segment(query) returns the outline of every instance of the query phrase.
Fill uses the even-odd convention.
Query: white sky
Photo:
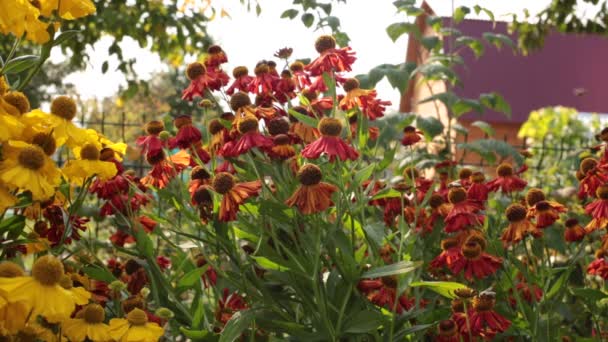
[[[290,7],[291,1],[283,0],[258,0],[263,10],[259,17],[253,12],[248,12],[239,0],[213,0],[212,4],[218,8],[224,7],[232,18],[217,18],[208,24],[208,32],[228,54],[229,62],[224,68],[230,75],[233,67],[239,65],[245,65],[252,69],[256,62],[262,59],[271,59],[274,52],[283,47],[292,47],[294,51],[293,57],[315,58],[314,41],[318,35],[330,32],[316,32],[304,26],[298,16],[294,20],[280,19],[280,14]],[[358,58],[353,67],[353,75],[367,72],[372,68],[383,63],[399,64],[405,60],[407,41],[406,35],[402,36],[397,42],[393,43],[387,35],[385,30],[392,22],[404,21],[404,14],[397,15],[391,0],[348,0],[347,4],[340,4],[334,7],[332,14],[340,18],[343,31],[348,33],[351,39],[351,46],[357,54]],[[111,60],[107,74],[101,74],[101,64],[108,59],[107,50],[112,40],[106,38],[97,43],[92,51],[90,62],[86,70],[66,77],[65,82],[75,84],[83,98],[111,96],[116,93],[120,85],[126,85],[124,76],[114,69],[118,63]],[[488,0],[484,1],[454,0],[454,6],[467,6],[471,8],[477,4],[494,12],[496,19],[510,20],[509,13],[522,13],[525,7],[533,14],[546,6],[551,0]],[[147,79],[153,72],[162,70],[163,66],[159,58],[145,49],[141,49],[134,41],[125,39],[121,44],[125,59],[136,57],[139,61],[134,66],[140,78]],[[384,80],[377,87],[380,98],[392,101],[394,110],[399,102],[399,93]],[[452,12],[452,0],[428,0],[431,6],[440,16],[449,16]],[[61,52],[55,49],[51,57],[55,60],[61,60]],[[467,18],[476,18],[473,13]]]

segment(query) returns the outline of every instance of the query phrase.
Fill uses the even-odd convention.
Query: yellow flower
[[[13,195],[10,192],[5,185],[1,184],[0,185],[0,215],[4,213],[7,209],[13,206],[17,203],[17,198]]]
[[[36,145],[33,145],[18,141],[9,141],[8,145],[3,150],[5,160],[0,163],[0,180],[10,188],[16,188],[30,191],[34,200],[44,200],[50,198],[55,192],[55,188],[59,185],[61,178],[61,173],[56,167],[54,162],[44,153],[43,149]]]
[[[110,341],[109,326],[103,323],[105,319],[105,313],[104,308],[97,304],[90,304],[78,312],[75,319],[69,319],[63,322],[62,325],[64,335],[71,341],[84,341],[87,339],[91,341]]]
[[[49,248],[50,244],[47,238],[42,238],[35,232],[30,232],[32,233],[28,234],[28,238],[30,242],[25,243],[26,250],[26,254],[30,254],[39,253],[45,251]]]
[[[30,311],[28,306],[24,301],[20,301],[11,303],[1,292],[0,294],[0,336],[7,335],[14,335],[20,330],[24,328]],[[0,278],[12,278],[25,275],[20,266],[11,262],[4,262],[0,264]]]
[[[21,135],[25,127],[25,126],[17,117],[12,115],[0,104],[0,142],[7,141],[13,139],[18,139]]]
[[[45,33],[47,24],[39,20],[40,11],[27,0],[2,0],[0,3],[0,32],[6,34],[11,33],[17,37],[22,37],[26,32],[27,34],[26,38],[34,41],[38,43],[44,43],[50,38],[47,32],[45,37],[45,35],[42,31],[43,26]]]
[[[68,279],[64,274],[64,270],[61,261],[51,255],[40,257],[34,264],[31,272],[32,276],[22,276],[11,278],[0,278],[0,293],[12,303],[17,302],[25,302],[28,306],[32,308],[31,317],[43,316],[48,322],[53,323],[60,322],[70,317],[77,304],[82,305],[87,304],[91,294],[81,287],[65,289],[61,284],[62,280]],[[66,285],[71,285],[71,281]]]
[[[104,180],[114,177],[117,173],[117,169],[115,164],[111,162],[107,162],[99,160],[100,152],[94,144],[88,144],[83,146],[80,152],[80,160],[71,160],[63,167],[63,172],[73,184],[83,184],[86,179],[96,175],[99,179]]]
[[[95,4],[90,0],[40,0],[41,6],[41,11],[43,16],[49,17],[53,11],[57,10],[60,17],[64,19],[71,20],[90,15],[96,12]]]
[[[136,308],[129,312],[126,319],[119,319],[117,318],[110,320],[110,334],[113,339],[120,342],[154,342],[159,340],[164,333],[164,330],[157,323],[149,323],[145,312],[140,309]]]

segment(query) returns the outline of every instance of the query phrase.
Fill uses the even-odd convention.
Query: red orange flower
[[[248,71],[247,67],[243,66],[239,66],[233,69],[233,76],[235,79],[226,91],[227,95],[233,95],[237,91],[247,92],[249,88],[250,83],[252,82],[253,78],[252,76],[248,75]]]
[[[594,197],[598,188],[602,185],[608,183],[608,175],[606,170],[606,166],[599,165],[599,162],[594,158],[586,158],[581,162],[579,170],[581,175],[579,189],[579,198],[583,199],[587,197]]]
[[[368,300],[374,304],[392,311],[394,309],[397,314],[400,314],[413,308],[415,304],[415,300],[403,294],[397,298],[397,289],[398,281],[395,276],[387,276],[381,278],[360,280],[357,286],[359,290],[367,296]],[[421,306],[424,306],[425,302],[421,301]]]
[[[293,75],[296,87],[300,91],[307,87],[311,85],[311,81],[309,76],[304,70],[304,65],[301,61],[297,61],[290,64],[289,68]]]
[[[152,168],[145,177],[140,180],[142,184],[156,187],[160,189],[166,187],[171,180],[190,164],[190,156],[182,150],[181,152],[166,158],[164,152],[146,160],[152,165]]]
[[[205,90],[212,87],[215,87],[216,80],[207,72],[207,68],[201,62],[195,62],[188,65],[186,72],[187,77],[191,81],[188,87],[182,91],[182,100],[192,101],[194,97],[205,97]]]
[[[485,249],[487,242],[484,238],[478,235],[474,235],[467,239],[460,249],[464,258],[449,266],[451,272],[456,275],[462,272],[465,278],[471,282],[474,278],[481,279],[493,274],[502,266],[502,259],[496,257],[489,254],[485,253]]]
[[[323,211],[333,205],[333,201],[331,199],[331,195],[339,189],[335,186],[321,181],[322,177],[322,173],[318,166],[311,164],[307,164],[302,166],[298,172],[297,177],[301,183],[291,197],[287,199],[285,203],[290,207],[297,206],[300,212],[304,214],[311,214]]]
[[[463,230],[469,227],[482,225],[485,219],[484,215],[480,214],[480,206],[476,203],[467,199],[467,194],[463,187],[456,187],[450,189],[448,193],[448,200],[453,206],[449,213],[444,220],[446,224],[445,228],[445,232],[450,233]]]
[[[253,79],[249,84],[249,92],[260,95],[271,94],[279,80],[279,78],[271,73],[268,63],[266,61],[262,61],[257,64],[254,71],[255,75]]]
[[[359,81],[355,78],[348,78],[344,84],[343,87],[346,92],[346,94],[343,99],[339,103],[339,105],[342,110],[347,111],[358,107],[364,115],[370,120],[374,120],[380,117],[384,116],[385,107],[392,103],[389,101],[383,101],[376,99],[377,94],[375,90],[369,90],[361,89]]]
[[[219,154],[225,157],[235,157],[245,153],[255,147],[265,151],[269,150],[273,145],[273,140],[270,138],[260,133],[258,119],[252,116],[248,116],[238,122],[238,130],[242,135],[238,140],[226,145],[220,150]]]
[[[509,222],[508,226],[503,232],[501,239],[505,248],[513,244],[515,244],[523,240],[528,235],[532,235],[536,237],[542,236],[542,231],[539,231],[535,225],[528,220],[526,208],[522,205],[515,203],[509,206],[506,210],[506,215]]]
[[[608,224],[608,185],[603,185],[598,187],[596,191],[597,199],[590,203],[585,207],[585,211],[587,214],[592,216],[592,220],[589,222],[585,228],[586,232],[589,233],[602,228],[606,227]]]
[[[421,141],[424,136],[423,133],[412,126],[406,126],[403,131],[404,135],[401,141],[402,145],[406,146],[410,146],[420,141]]]
[[[507,163],[503,163],[496,168],[497,178],[490,181],[487,184],[488,189],[493,192],[500,190],[504,193],[509,193],[522,190],[527,186],[527,182],[517,176],[522,172],[523,168],[517,171],[519,172],[514,172],[512,165]]]
[[[471,200],[476,202],[482,204],[486,202],[488,198],[489,190],[485,183],[484,185],[485,177],[482,172],[475,172],[470,175],[470,184],[467,191],[467,197]]]
[[[311,76],[320,76],[325,72],[332,74],[336,72],[352,71],[351,66],[356,59],[354,52],[351,52],[351,48],[349,47],[338,49],[336,47],[336,41],[332,36],[324,35],[318,38],[315,43],[315,48],[320,55],[320,56],[304,67],[309,72]]]
[[[472,306],[473,310],[469,314],[469,322],[473,335],[491,338],[498,333],[504,332],[511,326],[511,322],[493,310],[496,302],[494,294],[489,292],[483,292],[473,299]]]
[[[589,264],[587,268],[587,273],[591,275],[595,275],[600,277],[607,281],[608,277],[608,250],[600,249],[595,254],[596,259]]]
[[[222,298],[218,302],[218,306],[215,313],[215,317],[218,323],[223,326],[230,320],[235,313],[248,308],[248,306],[243,296],[235,292],[230,293],[228,288],[224,288]]]
[[[220,205],[219,220],[226,222],[236,220],[236,215],[239,210],[239,206],[252,196],[257,196],[261,189],[261,180],[237,183],[235,177],[226,172],[222,172],[215,175],[212,182],[213,189],[218,193],[222,195],[222,200]]]
[[[318,127],[321,137],[308,145],[302,150],[302,156],[309,159],[317,159],[324,153],[328,155],[330,161],[334,161],[337,157],[344,161],[348,159],[352,160],[356,160],[359,156],[358,152],[339,137],[342,131],[342,125],[338,119],[325,117],[319,121]]]
[[[579,224],[578,220],[574,218],[571,218],[565,221],[564,239],[568,242],[574,242],[581,241],[585,237],[586,233],[585,229]]]
[[[165,145],[165,143],[159,138],[159,134],[164,130],[164,124],[160,121],[151,121],[146,124],[145,130],[148,135],[137,138],[136,144],[142,148],[142,152],[147,156],[154,156],[162,152],[162,150]]]

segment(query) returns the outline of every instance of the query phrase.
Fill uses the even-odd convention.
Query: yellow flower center
[[[453,204],[460,203],[466,200],[467,198],[467,194],[465,189],[461,187],[457,187],[455,188],[451,188],[448,193],[448,198],[449,202]]]
[[[243,92],[236,92],[230,99],[230,106],[232,110],[236,111],[241,108],[247,106],[251,105],[251,100],[248,94]]]
[[[537,203],[545,200],[545,196],[544,192],[540,189],[536,188],[532,188],[527,192],[526,197],[526,201],[528,205],[529,206],[533,206]]]
[[[360,82],[355,78],[348,78],[343,85],[343,88],[345,92],[348,92],[352,90],[357,89],[360,87]]]
[[[223,195],[229,192],[233,188],[236,183],[234,177],[230,173],[224,172],[220,172],[213,178],[212,185],[215,191]]]
[[[323,36],[318,37],[315,43],[315,48],[317,52],[322,53],[327,50],[336,48],[336,41],[333,36],[327,35],[321,35]]]
[[[86,160],[99,160],[100,156],[100,152],[96,146],[92,144],[87,144],[81,148],[80,155],[81,159]]]
[[[11,278],[24,276],[24,272],[22,268],[18,265],[14,263],[9,261],[5,261],[5,262],[0,263],[0,278]]]
[[[94,324],[101,323],[105,320],[105,311],[103,307],[101,305],[97,304],[88,304],[83,310],[83,319],[88,323]]]
[[[34,279],[35,279],[40,283],[47,286],[51,286],[59,284],[61,279],[64,274],[64,269],[63,265],[60,260],[55,257],[50,255],[45,255],[47,256],[40,257],[33,265],[31,273]]]
[[[322,174],[320,168],[313,164],[306,164],[301,167],[298,172],[297,177],[301,184],[308,186],[319,184],[322,178]]]
[[[194,62],[194,63],[189,64],[186,71],[186,74],[189,80],[193,80],[200,76],[205,74],[206,72],[206,68],[202,63],[198,62]]]
[[[161,121],[154,120],[149,122],[148,122],[145,127],[145,131],[150,135],[157,135],[165,129],[164,123]]]
[[[4,100],[19,110],[20,114],[26,113],[30,111],[30,103],[26,96],[22,92],[15,91],[7,93],[3,96]]]
[[[43,167],[45,162],[45,155],[42,149],[36,146],[29,146],[24,148],[19,152],[18,159],[19,164],[24,167],[28,169],[36,171]]]
[[[256,117],[252,116],[248,116],[238,122],[238,131],[242,134],[248,133],[258,129],[258,121]]]
[[[320,132],[323,136],[329,136],[336,137],[340,135],[342,130],[342,124],[338,119],[334,118],[324,117],[319,121],[318,128]]]
[[[503,163],[497,167],[496,171],[498,176],[503,177],[505,177],[512,176],[514,171],[511,165],[507,163]]]
[[[77,109],[76,104],[74,100],[67,96],[59,96],[52,101],[51,106],[51,113],[55,115],[70,121],[76,116]]]
[[[148,319],[146,313],[142,310],[138,308],[135,308],[129,312],[127,316],[127,320],[133,325],[140,325],[138,326],[145,325],[148,321]]]
[[[38,146],[42,148],[42,149],[46,155],[50,156],[54,154],[56,150],[56,142],[54,138],[53,138],[51,134],[42,133],[38,133],[33,137],[32,144],[33,144]]]
[[[515,203],[506,208],[506,215],[507,219],[511,222],[518,222],[526,218],[527,212],[526,208],[522,205],[517,203]]]

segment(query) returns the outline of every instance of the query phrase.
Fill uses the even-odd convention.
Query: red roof
[[[511,106],[512,110],[511,120],[502,114],[486,111],[483,115],[483,120],[491,122],[507,122],[520,123],[526,120],[530,112],[542,107],[558,105],[573,107],[581,112],[608,113],[608,92],[606,84],[608,77],[608,40],[595,35],[582,35],[551,33],[545,39],[545,43],[541,50],[530,52],[527,56],[516,54],[507,46],[499,50],[487,42],[485,52],[478,60],[467,47],[462,55],[466,66],[457,68],[464,86],[454,89],[458,95],[468,98],[478,98],[479,94],[495,91],[501,94]],[[497,22],[494,28],[492,22],[479,20],[466,20],[455,26],[464,36],[481,37],[484,32],[507,33],[507,23]],[[480,119],[479,114],[466,114],[463,119]]]

